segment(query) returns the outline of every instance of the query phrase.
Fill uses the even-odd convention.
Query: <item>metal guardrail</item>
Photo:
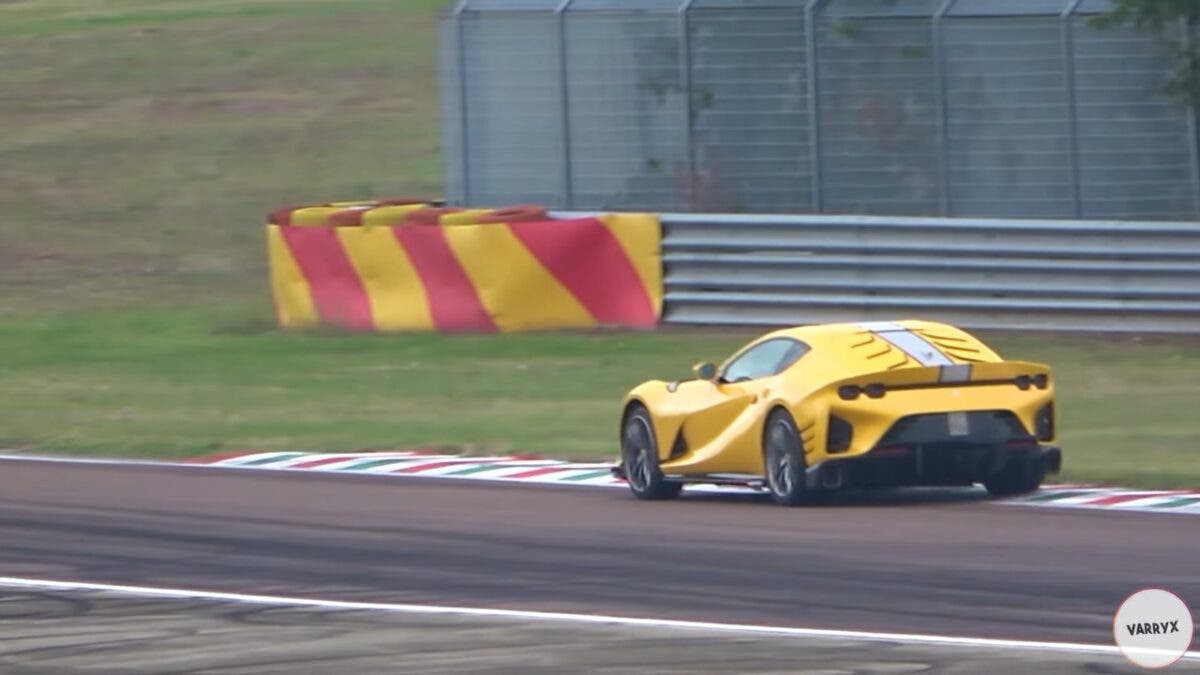
[[[936,319],[974,328],[1200,333],[1200,223],[1114,222],[869,217],[665,214],[663,250],[666,289],[665,323],[785,325],[848,320],[874,320],[911,317]]]

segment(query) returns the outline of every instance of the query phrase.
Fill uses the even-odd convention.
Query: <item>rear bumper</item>
[[[981,482],[1000,472],[1012,462],[1037,463],[1046,474],[1055,474],[1061,470],[1062,452],[1059,447],[1047,445],[1009,447],[1004,445],[980,445],[975,446],[912,448],[893,453],[871,453],[849,458],[828,460],[807,469],[806,482],[810,489],[835,489],[843,487],[960,486]]]

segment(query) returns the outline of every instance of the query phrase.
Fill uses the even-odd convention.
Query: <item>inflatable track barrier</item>
[[[662,309],[661,223],[656,215],[615,213],[584,218],[554,219],[540,206],[527,205],[493,209],[458,209],[423,200],[391,200],[333,203],[272,211],[266,227],[271,285],[279,326],[291,329],[331,326],[356,331],[506,332],[588,328],[607,326],[647,328],[657,325]]]

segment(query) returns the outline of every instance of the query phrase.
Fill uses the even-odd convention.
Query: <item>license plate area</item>
[[[966,412],[952,412],[947,414],[946,418],[948,435],[953,437],[970,436],[970,426],[969,417]]]

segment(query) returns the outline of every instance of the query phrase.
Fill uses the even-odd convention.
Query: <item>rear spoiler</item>
[[[879,399],[889,391],[894,391],[981,386],[1011,385],[1023,390],[1033,388],[1046,390],[1050,387],[1050,367],[1044,364],[1018,361],[995,362],[951,365],[901,369],[872,373],[848,378],[832,383],[827,387],[837,391],[839,398],[852,401],[862,395]]]

